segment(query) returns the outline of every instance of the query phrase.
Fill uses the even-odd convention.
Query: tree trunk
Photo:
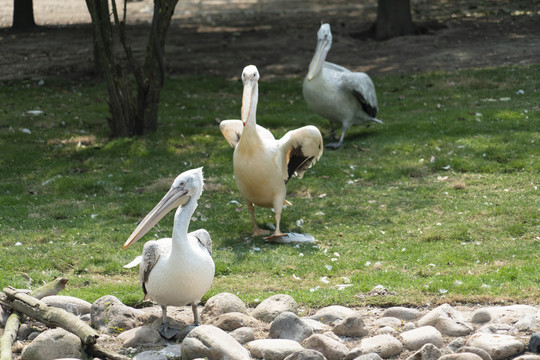
[[[109,107],[111,116],[107,121],[114,137],[128,137],[150,133],[157,130],[159,102],[165,73],[163,55],[166,34],[178,0],[155,0],[153,21],[146,48],[146,53],[142,67],[133,56],[131,48],[127,42],[125,30],[126,3],[124,0],[124,16],[121,21],[116,8],[115,1],[111,3],[113,10],[109,11],[108,0],[85,0],[92,19],[92,25],[96,58],[95,63],[100,67],[97,72],[102,74],[106,83],[109,96]],[[123,47],[127,60],[129,71],[122,67],[113,50],[113,29],[117,29],[119,39]],[[110,16],[111,11],[113,15],[115,27],[111,24]]]
[[[412,21],[411,15],[410,0],[378,0],[377,19],[375,26],[375,35],[377,40],[384,40],[399,36],[415,34],[415,28]]]
[[[35,27],[36,25],[34,20],[33,9],[33,0],[13,0],[14,4],[13,19],[12,28],[18,30],[23,30]]]

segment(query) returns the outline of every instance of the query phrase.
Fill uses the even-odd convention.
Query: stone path
[[[43,299],[47,304],[65,309],[87,321],[102,334],[98,341],[104,345],[137,360],[196,359],[211,359],[324,360],[373,360],[382,359],[433,360],[500,360],[505,359],[540,360],[540,306],[520,305],[473,307],[455,307],[445,304],[429,309],[394,307],[386,309],[374,308],[349,308],[337,305],[325,307],[307,316],[290,295],[278,294],[267,298],[254,308],[248,308],[235,294],[221,293],[209,299],[200,310],[203,325],[196,327],[187,325],[192,320],[191,307],[170,308],[169,314],[172,323],[185,331],[175,339],[166,342],[155,329],[161,323],[159,306],[135,309],[123,304],[114,296],[102,297],[92,304],[67,296],[52,296]],[[31,360],[38,359],[85,358],[78,338],[61,329],[46,329],[38,333],[24,323],[19,332],[18,348],[23,353],[16,359]]]

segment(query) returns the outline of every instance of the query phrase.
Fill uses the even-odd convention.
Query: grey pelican
[[[254,205],[267,208],[274,208],[275,214],[275,230],[272,235],[265,239],[271,240],[286,235],[280,231],[280,218],[286,195],[286,184],[292,175],[302,178],[303,174],[321,157],[323,150],[323,141],[320,131],[314,126],[309,125],[287,132],[281,139],[276,140],[270,131],[256,124],[256,114],[258,98],[258,88],[259,72],[255,66],[249,65],[243,69],[242,80],[244,85],[241,112],[241,120],[225,120],[220,123],[220,130],[230,145],[234,147],[233,164],[235,180],[240,193],[247,203],[253,226],[253,235],[260,235],[268,233],[258,227],[254,215]]]
[[[378,110],[377,99],[374,85],[370,77],[362,72],[352,72],[344,67],[325,61],[332,44],[332,35],[329,24],[322,24],[317,34],[318,41],[315,53],[310,63],[308,72],[303,83],[303,94],[308,106],[318,114],[330,121],[331,137],[334,137],[334,123],[342,123],[342,132],[338,143],[328,143],[326,147],[335,148],[342,146],[346,131],[353,125],[368,124],[372,122],[383,123],[376,117]]]
[[[178,207],[174,217],[174,225],[171,238],[165,238],[149,241],[144,244],[142,255],[124,267],[133,267],[139,264],[139,270],[140,282],[146,299],[151,299],[161,305],[163,322],[159,330],[163,336],[170,339],[179,331],[168,324],[167,315],[167,306],[177,306],[192,305],[195,326],[200,324],[197,305],[202,297],[210,288],[214,278],[215,266],[211,256],[212,244],[209,233],[203,228],[188,234],[188,228],[191,217],[197,207],[197,202],[203,190],[203,177],[202,168],[196,168],[182,173],[176,177],[170,189],[157,205],[150,211],[133,232],[123,246],[124,250],[141,238],[171,210]]]

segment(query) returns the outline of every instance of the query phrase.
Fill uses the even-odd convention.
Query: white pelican
[[[242,79],[244,86],[241,113],[241,120],[225,120],[220,123],[220,129],[229,144],[234,148],[233,164],[235,180],[240,193],[247,203],[253,226],[253,236],[268,233],[258,227],[254,215],[254,205],[267,208],[274,208],[276,225],[274,233],[266,239],[271,239],[287,235],[280,231],[280,218],[286,195],[286,183],[294,173],[300,179],[306,170],[312,166],[321,156],[323,151],[323,141],[320,131],[314,126],[307,126],[287,132],[279,141],[267,130],[256,124],[256,113],[258,98],[258,86],[259,74],[256,66],[250,65],[243,69]]]
[[[174,181],[169,191],[147,216],[140,223],[130,236],[123,246],[124,250],[141,238],[171,210],[178,207],[175,214],[172,238],[165,238],[146,242],[143,249],[142,255],[124,267],[133,267],[140,263],[139,273],[141,286],[145,295],[145,300],[149,298],[161,305],[163,323],[159,330],[162,335],[167,338],[172,338],[179,330],[169,326],[167,319],[167,306],[182,306],[190,304],[192,308],[195,326],[200,324],[197,305],[202,297],[210,289],[214,276],[215,266],[211,256],[212,244],[210,236],[206,230],[202,229],[189,233],[187,232],[191,217],[197,207],[197,202],[203,190],[203,178],[202,167],[181,173]]]
[[[353,72],[341,66],[325,61],[332,44],[332,36],[329,24],[322,24],[317,34],[318,40],[316,50],[303,83],[303,95],[309,107],[317,113],[330,121],[331,137],[334,137],[334,123],[342,123],[342,132],[338,143],[328,143],[326,147],[337,148],[342,146],[346,131],[353,125],[367,124],[374,122],[383,123],[376,117],[378,110],[377,99],[374,85],[371,79],[367,74],[360,72]]]

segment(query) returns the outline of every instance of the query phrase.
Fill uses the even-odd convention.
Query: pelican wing
[[[148,278],[155,265],[158,261],[160,257],[163,250],[164,242],[155,240],[146,242],[143,248],[142,257],[139,269],[139,274],[141,286],[145,295],[146,300],[147,292],[145,284],[148,280]],[[169,245],[170,247],[170,240]]]
[[[350,73],[352,72],[348,69],[340,65],[335,64],[330,62],[324,62],[324,64],[323,66],[327,69],[334,71],[346,73]]]
[[[378,108],[375,87],[371,79],[367,74],[360,72],[350,72],[346,73],[343,73],[341,78],[343,87],[350,91],[358,101],[362,107],[363,110],[370,116],[374,118],[377,116]]]
[[[142,256],[140,255],[133,260],[129,263],[123,266],[125,268],[132,268],[139,265],[140,264],[142,260]]]
[[[223,120],[220,124],[220,129],[223,135],[231,147],[235,148],[237,144],[240,139],[244,126],[241,120]],[[274,136],[268,130],[261,126],[257,125],[256,127],[258,135],[263,139],[270,140],[275,140]]]
[[[287,132],[279,141],[279,145],[284,163],[283,169],[288,169],[283,175],[286,182],[294,175],[301,179],[306,170],[316,163],[322,155],[323,151],[323,142],[321,133],[315,126],[309,125],[298,129]]]
[[[212,255],[212,241],[209,233],[204,229],[199,229],[188,234],[188,237],[193,236],[191,237],[197,238],[196,239],[201,247],[208,251],[209,254]]]

